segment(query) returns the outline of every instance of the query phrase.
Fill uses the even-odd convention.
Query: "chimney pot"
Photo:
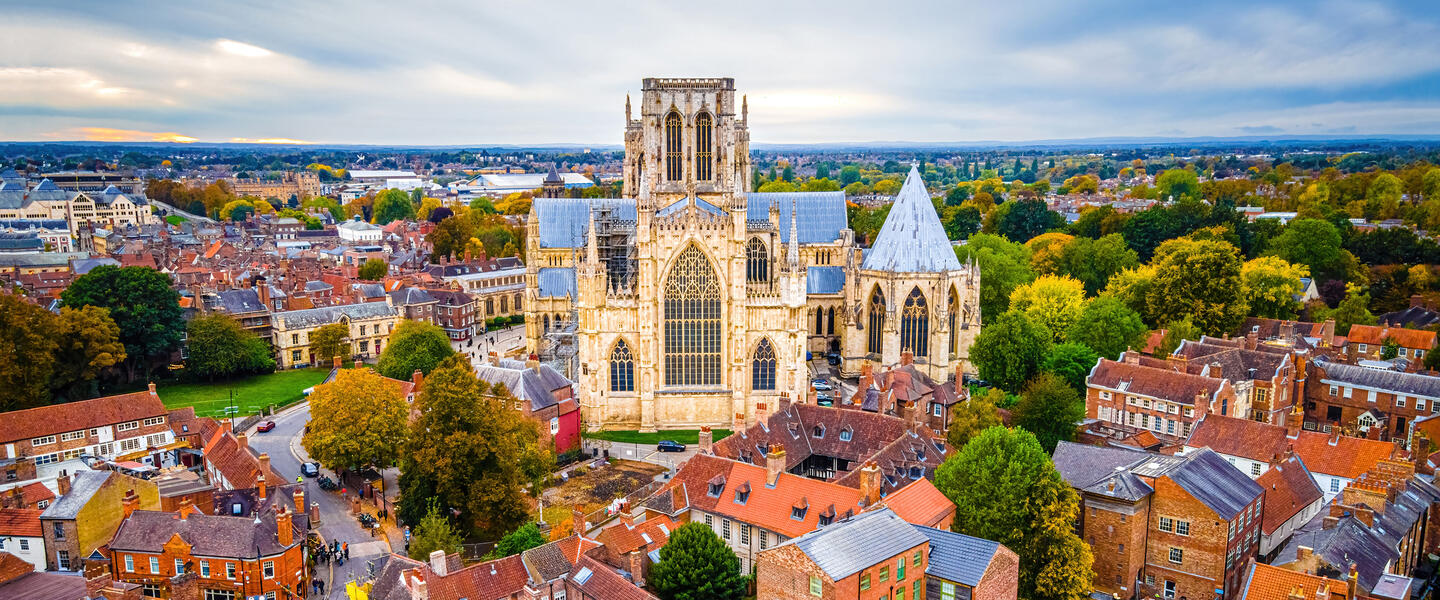
[[[157,395],[155,383],[151,382],[148,385],[148,390],[149,394],[153,395]]]
[[[772,444],[766,456],[767,482],[767,486],[772,488],[777,484],[780,474],[784,472],[786,459],[786,452],[783,446],[776,444]]]
[[[68,494],[71,488],[71,478],[67,471],[62,471],[60,475],[57,479],[57,484],[59,491],[59,495],[62,497]]]
[[[872,506],[879,502],[881,495],[881,481],[880,470],[877,463],[873,460],[868,462],[861,468],[860,481],[860,491],[866,507]]]
[[[234,435],[238,446],[243,450],[248,450],[248,435],[243,432]]]

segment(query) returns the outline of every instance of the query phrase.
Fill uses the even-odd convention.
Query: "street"
[[[477,366],[482,362],[488,359],[488,355],[492,350],[502,357],[518,352],[523,351],[524,343],[525,327],[522,323],[502,329],[489,332],[479,332],[466,341],[452,341],[452,346],[456,352],[469,354],[472,364]]]

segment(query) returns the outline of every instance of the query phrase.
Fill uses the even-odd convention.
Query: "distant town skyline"
[[[866,142],[1014,142],[1084,138],[1288,135],[1440,135],[1440,12],[1428,3],[1395,1],[1213,2],[1179,11],[1137,2],[1067,2],[1044,0],[1001,4],[834,2],[816,6],[741,2],[713,12],[683,3],[546,3],[543,11],[526,11],[511,4],[373,3],[71,3],[8,6],[6,35],[0,38],[0,141],[172,141],[438,145],[475,144],[620,144],[625,93],[637,98],[643,76],[728,76],[748,99],[755,144]]]

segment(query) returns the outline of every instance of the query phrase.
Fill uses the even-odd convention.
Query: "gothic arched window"
[[[773,348],[768,339],[762,339],[755,351],[752,361],[752,390],[776,390],[776,355]]]
[[[883,347],[882,331],[884,326],[885,316],[885,302],[884,295],[877,286],[874,290],[870,301],[868,325],[869,329],[867,352],[877,354],[882,353]]]
[[[769,283],[769,268],[768,252],[765,244],[758,238],[751,238],[746,247],[747,264],[746,269],[746,283]]]
[[[915,357],[928,357],[928,310],[925,298],[916,286],[906,299],[902,308],[901,321],[901,351],[910,350]]]
[[[827,326],[826,335],[835,335],[835,310],[833,306],[827,310]]]
[[[961,311],[958,294],[952,286],[948,305],[949,353],[952,358],[958,354],[958,326],[957,322],[958,316]]]
[[[709,113],[703,112],[697,116],[696,123],[695,148],[696,152],[696,180],[703,181],[708,181],[712,179],[713,166],[713,119]]]
[[[634,392],[634,365],[633,356],[628,344],[621,338],[616,343],[610,356],[610,391],[615,392]]]
[[[814,333],[818,335],[823,334],[824,314],[824,308],[817,308],[815,312],[815,326]]]
[[[664,126],[665,134],[665,152],[667,181],[680,181],[683,176],[683,154],[682,121],[678,112],[671,111],[666,117]]]
[[[721,288],[709,261],[699,249],[692,245],[681,252],[665,281],[663,309],[665,372],[665,385],[670,386],[715,386],[720,384],[721,342]]]

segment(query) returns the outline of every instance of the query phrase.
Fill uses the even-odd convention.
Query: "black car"
[[[839,353],[833,353],[833,352],[825,355],[826,360],[828,365],[832,366],[836,366],[840,365],[841,361],[841,357]]]
[[[307,477],[315,477],[319,475],[319,463],[313,462],[307,462],[301,464],[301,473]]]
[[[660,452],[683,452],[687,449],[686,445],[670,440],[664,440],[657,443],[657,450]]]

